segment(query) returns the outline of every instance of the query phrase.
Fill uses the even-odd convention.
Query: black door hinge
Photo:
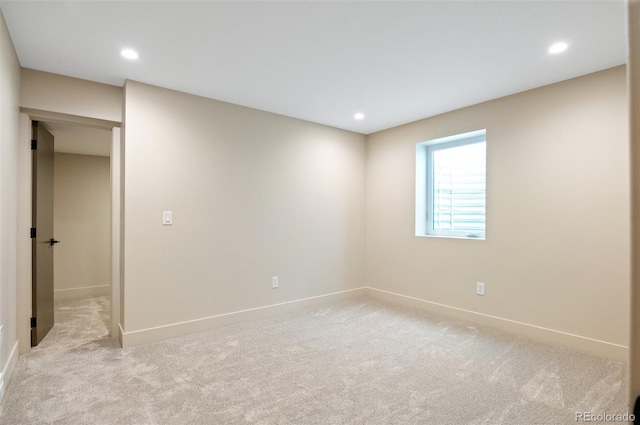
[[[36,328],[36,322],[37,324],[36,317],[32,317],[30,320],[31,329],[32,328]]]
[[[31,140],[31,150],[37,150],[37,140],[33,139],[35,140]]]
[[[31,228],[30,231],[30,238],[36,238],[36,228]]]

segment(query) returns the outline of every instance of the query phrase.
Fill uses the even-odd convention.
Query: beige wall
[[[22,69],[21,90],[21,107],[28,110],[52,112],[58,114],[64,114],[74,117],[83,117],[120,123],[122,119],[122,88],[114,86],[28,69]]]
[[[17,227],[17,152],[19,113],[20,85],[20,66],[3,17],[0,10],[0,323],[3,327],[3,343],[0,349],[0,371],[3,375],[4,380],[7,384],[17,357],[16,315],[16,287],[17,271],[16,267]]]
[[[640,1],[633,0],[628,2],[628,19],[629,49],[628,76],[630,107],[631,165],[631,175],[632,225],[632,261],[631,316],[630,349],[629,357],[630,363],[630,401],[632,406],[640,395]]]
[[[110,157],[61,153],[54,154],[54,236],[62,242],[56,246],[54,261],[54,288],[56,299],[75,298],[92,295],[108,295],[110,285],[110,220],[111,216],[110,169]]]
[[[16,306],[17,312],[17,336],[20,354],[25,354],[31,350],[30,337],[31,333],[30,322],[32,303],[31,295],[32,291],[32,265],[31,261],[32,249],[32,241],[29,234],[19,232],[17,240],[17,288],[16,292],[17,302]],[[18,139],[18,229],[30,228],[32,224],[31,218],[32,214],[31,180],[32,174],[31,164],[32,158],[32,152],[30,148],[31,132],[31,121],[26,113],[20,113],[20,119]]]
[[[367,144],[367,282],[368,286],[460,309],[556,331],[602,341],[625,351],[629,338],[629,210],[628,117],[625,67],[611,69],[481,104],[370,135]],[[414,236],[415,176],[415,147],[418,142],[487,128],[487,232],[485,241]],[[475,295],[475,284],[478,280],[486,284],[486,296]]]
[[[124,333],[360,287],[364,282],[364,222],[365,136],[260,111],[128,81],[126,85],[125,140],[125,174]],[[173,226],[162,226],[162,210],[173,210]],[[271,276],[280,276],[280,289],[271,289]]]

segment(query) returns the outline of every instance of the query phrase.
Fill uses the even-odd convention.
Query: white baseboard
[[[559,331],[525,323],[450,306],[374,288],[367,287],[365,291],[367,295],[390,302],[424,310],[456,319],[468,321],[495,328],[543,342],[575,349],[597,356],[620,362],[628,363],[628,347],[608,342]]]
[[[456,319],[467,321],[491,327],[546,343],[573,348],[600,357],[628,363],[628,347],[608,342],[547,328],[450,306],[370,287],[363,287],[350,290],[234,312],[188,321],[128,332],[124,331],[120,324],[119,329],[119,339],[123,348],[130,347],[206,331],[219,327],[267,317],[292,311],[365,295],[413,308],[417,308]]]
[[[100,296],[108,296],[110,293],[110,285],[101,285],[99,286],[94,286],[75,288],[62,289],[58,289],[54,290],[54,300],[57,301],[77,299]]]
[[[125,332],[120,328],[122,346],[125,348],[206,331],[223,326],[259,319],[300,309],[329,303],[365,295],[365,287],[354,289],[275,304],[198,319],[129,332]]]
[[[2,378],[0,380],[0,400],[1,400],[10,381],[16,366],[18,360],[19,354],[19,343],[20,342],[16,341],[12,349],[8,359],[1,372],[0,375]]]

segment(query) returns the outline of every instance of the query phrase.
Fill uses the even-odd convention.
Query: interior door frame
[[[32,307],[31,346],[37,346],[53,327],[54,323],[54,310],[53,263],[55,246],[54,241],[55,236],[53,218],[53,185],[54,137],[45,126],[36,120],[32,120],[32,203],[32,229],[36,229],[32,235]],[[33,140],[37,146],[33,147]]]
[[[31,335],[30,320],[32,312],[32,279],[31,272],[32,264],[31,241],[29,232],[31,225],[32,202],[31,198],[32,182],[32,168],[30,144],[32,121],[41,121],[80,125],[108,130],[112,133],[110,165],[111,169],[111,233],[110,284],[111,318],[109,332],[111,337],[121,340],[120,327],[122,309],[121,302],[123,290],[121,261],[124,241],[122,230],[123,184],[124,186],[123,142],[120,131],[121,123],[117,122],[21,107],[20,112],[18,157],[18,241],[17,254],[18,260],[16,299],[17,336],[20,354],[28,353],[31,349]]]

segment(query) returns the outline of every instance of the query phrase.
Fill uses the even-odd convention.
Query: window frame
[[[487,150],[486,129],[465,133],[418,143],[416,147],[416,236],[421,236],[485,240],[486,236],[486,218],[487,214],[486,201],[487,192],[486,169],[486,158],[485,161],[485,222],[484,231],[462,230],[434,230],[433,225],[433,172],[434,168],[433,159],[434,152],[447,149],[484,142]]]

